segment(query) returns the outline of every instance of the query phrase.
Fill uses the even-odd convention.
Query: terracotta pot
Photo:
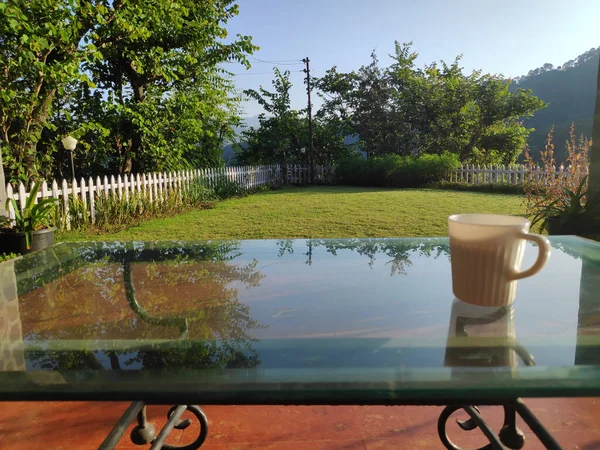
[[[25,232],[0,232],[0,253],[14,253],[22,255],[44,249],[54,244],[54,233],[56,229],[55,227],[34,231],[32,235],[29,249],[27,250]]]

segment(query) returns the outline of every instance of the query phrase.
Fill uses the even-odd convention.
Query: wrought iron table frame
[[[195,405],[180,405],[171,407],[167,414],[168,420],[158,435],[154,425],[147,421],[146,410],[146,403],[141,401],[133,401],[100,447],[101,450],[113,449],[121,439],[130,425],[137,419],[138,425],[133,428],[130,437],[135,444],[142,445],[150,444],[152,450],[164,449],[171,450],[194,450],[200,448],[204,443],[208,434],[208,419],[200,407]],[[482,416],[478,406],[472,405],[470,401],[435,402],[435,405],[446,405],[438,419],[437,429],[440,440],[447,450],[462,450],[449,437],[447,431],[448,422],[452,414],[462,409],[471,417],[464,421],[457,420],[459,427],[467,432],[479,428],[490,443],[477,450],[491,450],[522,449],[525,445],[525,435],[517,426],[516,421],[517,414],[522,418],[539,440],[547,449],[558,450],[562,448],[520,398],[512,401],[488,401],[479,405],[489,405],[502,406],[504,410],[504,424],[498,433],[493,431]],[[189,419],[181,420],[181,416],[186,410],[191,412],[200,425],[198,437],[191,443],[181,446],[176,446],[164,443],[174,429],[185,429],[192,423]],[[429,405],[433,402],[406,402],[385,403],[390,406],[395,405],[415,405],[420,406]]]

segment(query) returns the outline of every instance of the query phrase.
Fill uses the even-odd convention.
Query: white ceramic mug
[[[530,223],[527,219],[511,216],[488,214],[458,214],[449,217],[449,228],[453,293],[459,299],[465,302],[482,306],[506,306],[513,303],[516,296],[517,280],[532,276],[541,270],[550,256],[551,248],[547,239],[542,236],[528,233]],[[520,271],[527,239],[538,245],[539,254],[533,266],[524,271]]]

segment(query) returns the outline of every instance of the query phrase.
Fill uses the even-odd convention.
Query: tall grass
[[[214,183],[214,187],[208,188],[203,180],[196,180],[180,188],[167,190],[160,198],[152,198],[149,191],[136,192],[132,193],[126,198],[115,193],[96,192],[94,199],[94,220],[92,221],[89,202],[84,203],[80,197],[69,196],[68,204],[68,214],[66,214],[63,206],[59,212],[57,224],[62,231],[67,230],[67,222],[71,230],[86,231],[113,232],[136,225],[147,219],[173,216],[194,208],[210,208],[216,201],[231,197],[245,195],[249,192],[237,183],[222,177]]]

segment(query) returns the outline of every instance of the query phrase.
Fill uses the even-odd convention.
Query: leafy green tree
[[[0,4],[0,59],[3,69],[0,79],[0,120],[3,161],[12,181],[52,176],[54,154],[59,158],[55,173],[64,173],[66,156],[60,149],[60,138],[68,132],[83,140],[76,156],[81,168],[95,167],[103,171],[128,173],[133,170],[174,168],[174,162],[196,164],[199,160],[214,161],[218,139],[226,137],[236,117],[235,96],[227,76],[219,67],[223,62],[234,61],[249,65],[245,56],[256,49],[248,36],[227,37],[226,23],[239,12],[235,0],[209,0],[198,2],[191,0],[57,0],[11,0]],[[169,123],[183,128],[175,140],[160,134]]]
[[[513,163],[521,151],[531,130],[520,125],[522,120],[546,105],[526,90],[508,91],[509,82],[500,77],[475,71],[466,76],[459,65],[460,55],[451,65],[443,62],[428,65],[421,69],[415,67],[416,53],[411,51],[411,44],[396,44],[392,65],[382,69],[374,53],[370,64],[350,73],[339,73],[334,66],[316,83],[325,102],[324,110],[330,118],[334,117],[348,124],[360,138],[360,144],[369,156],[394,153],[402,155],[424,153],[440,154],[446,152],[457,154],[463,162],[474,162],[484,157],[495,162]]]
[[[259,114],[259,127],[246,130],[242,133],[242,143],[236,146],[237,155],[236,159],[239,164],[252,164],[295,163],[305,161],[306,149],[308,145],[308,132],[302,117],[303,111],[291,110],[290,93],[292,87],[289,70],[284,72],[275,67],[272,84],[275,91],[269,91],[261,86],[258,90],[245,90],[244,94],[258,102],[266,112]]]
[[[51,153],[38,151],[37,144],[52,112],[53,102],[62,95],[67,84],[76,80],[89,83],[87,75],[78,69],[83,61],[93,61],[99,55],[91,41],[91,30],[94,24],[100,22],[107,9],[102,3],[83,0],[55,1],[46,0],[12,0],[0,3],[0,64],[2,71],[0,78],[0,106],[1,148],[3,155],[3,164],[8,170],[8,180],[26,180],[47,176],[52,158]]]
[[[182,156],[187,154],[186,163],[196,163],[197,156],[189,154],[193,145],[207,144],[212,155],[204,160],[214,160],[215,143],[212,136],[224,136],[234,121],[230,114],[215,125],[214,105],[230,112],[230,99],[222,97],[224,92],[230,92],[231,87],[220,74],[218,67],[222,62],[235,61],[249,66],[246,55],[256,49],[249,36],[239,36],[231,42],[226,42],[227,32],[224,25],[238,13],[238,5],[232,0],[215,0],[199,2],[192,0],[180,0],[176,2],[164,0],[135,2],[113,1],[109,18],[100,26],[95,44],[102,52],[104,58],[83,66],[92,73],[92,78],[111,100],[106,127],[110,129],[111,147],[116,151],[120,172],[174,168],[173,161],[180,161]],[[183,129],[174,141],[160,131],[166,124],[181,126],[178,114],[182,114]],[[175,154],[170,154],[175,146]]]
[[[246,130],[242,133],[241,142],[236,145],[237,155],[236,159],[239,164],[283,164],[308,163],[309,136],[306,110],[291,110],[290,93],[293,84],[289,81],[290,71],[282,72],[275,67],[273,82],[274,91],[268,91],[261,86],[258,91],[254,90],[246,90],[245,94],[256,101],[264,108],[265,112],[259,115],[259,127]],[[313,138],[314,158],[315,164],[327,164],[350,151],[344,141],[350,130],[345,121],[329,116],[325,110],[316,112],[313,121]]]

